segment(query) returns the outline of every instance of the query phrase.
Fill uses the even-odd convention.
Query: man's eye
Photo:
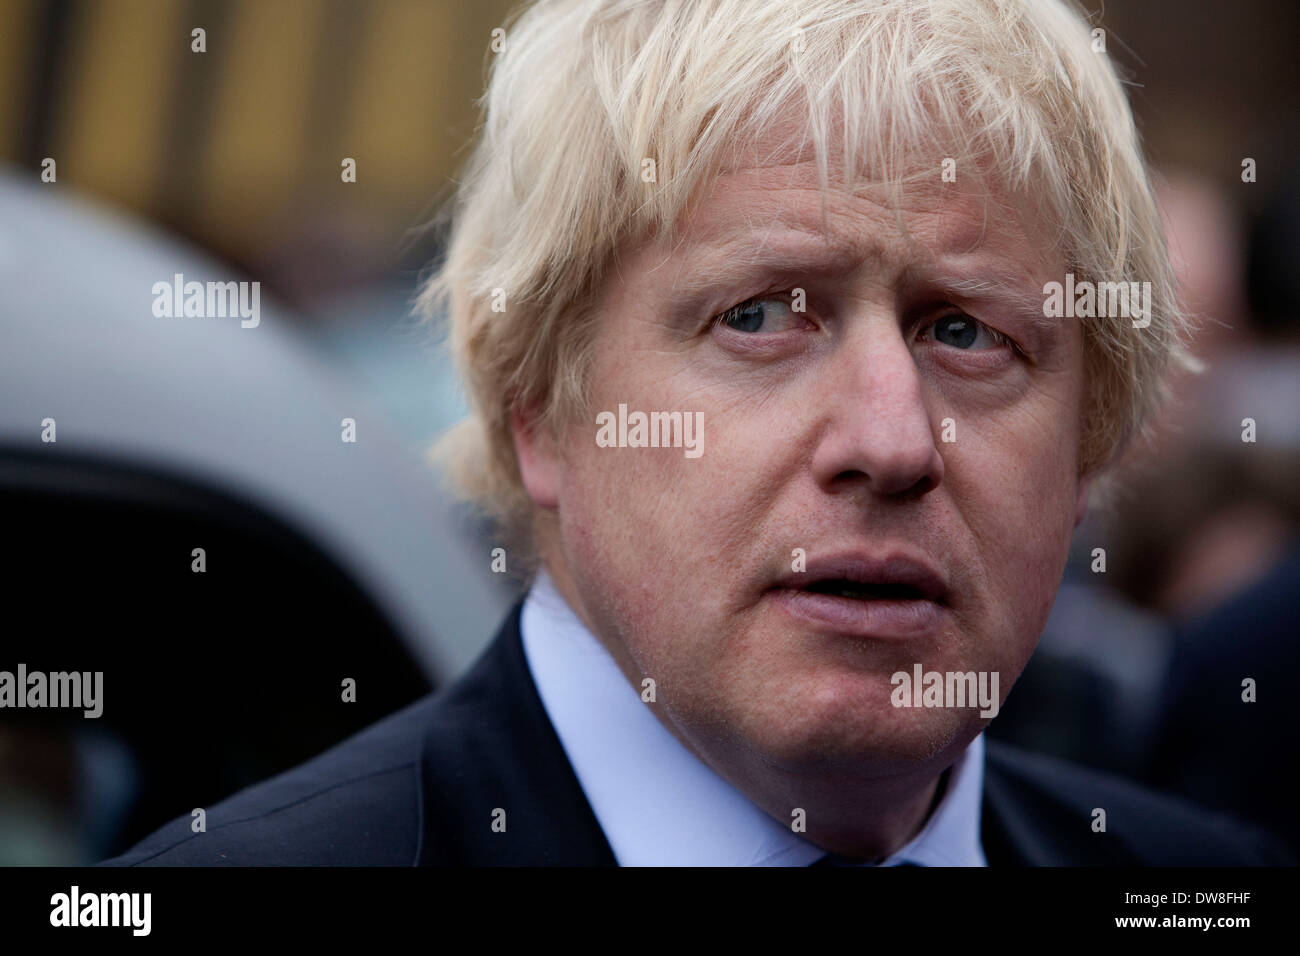
[[[799,327],[805,321],[792,309],[790,304],[774,297],[755,297],[732,307],[716,318],[717,322],[742,333],[776,332],[785,331]]]
[[[940,318],[923,330],[922,335],[942,344],[965,350],[978,351],[999,347],[1008,343],[1005,337],[974,319],[963,314],[957,313]]]

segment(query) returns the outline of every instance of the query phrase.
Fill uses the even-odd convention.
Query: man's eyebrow
[[[939,274],[929,277],[926,286],[955,299],[977,300],[998,304],[1005,304],[1013,316],[1028,322],[1039,331],[1053,333],[1059,329],[1060,321],[1044,314],[1044,297],[1039,286],[1027,287],[1025,278],[1008,272],[993,271],[985,276]]]
[[[880,262],[884,251],[840,241],[823,234],[794,228],[771,227],[732,233],[691,244],[681,244],[676,251],[687,258],[672,291],[688,296],[740,280],[753,272],[778,272],[783,275],[833,276],[873,262]],[[1042,287],[1029,283],[1028,277],[1004,268],[974,263],[951,270],[920,265],[907,266],[901,279],[903,286],[916,286],[950,299],[980,302],[1009,311],[1011,316],[1028,324],[1037,336],[1054,336],[1060,329],[1060,320],[1044,315]]]
[[[849,270],[864,261],[862,251],[849,245],[830,240],[823,235],[787,228],[757,229],[682,246],[676,251],[684,255],[687,261],[676,287],[678,292],[695,291],[734,281],[753,271],[778,270],[784,273],[806,272],[810,274],[825,275]]]

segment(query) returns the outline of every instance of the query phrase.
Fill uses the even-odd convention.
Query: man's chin
[[[950,762],[981,730],[984,722],[968,710],[940,709],[917,711],[896,709],[889,705],[826,707],[824,700],[820,712],[805,711],[802,716],[788,722],[752,728],[747,744],[770,768],[791,775],[828,775],[865,778],[894,776],[922,771],[931,765]]]

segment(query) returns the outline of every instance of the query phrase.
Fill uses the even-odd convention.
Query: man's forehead
[[[883,184],[859,183],[848,193],[840,181],[833,180],[822,190],[815,161],[807,160],[798,163],[758,165],[734,169],[719,176],[680,220],[675,252],[688,258],[708,250],[761,243],[766,236],[798,234],[842,257],[867,259],[884,253],[917,257],[961,256],[982,250],[993,253],[1029,244],[1027,217],[1008,214],[1005,199],[980,181],[977,186],[916,182],[894,189]],[[1034,240],[1037,253],[1046,251]]]
[[[893,168],[882,168],[862,156],[844,157],[843,117],[832,113],[824,119],[826,125],[819,139],[825,160],[830,195],[854,192],[875,198],[885,195],[884,181],[909,182],[909,188],[891,197],[903,213],[939,198],[926,185],[942,186],[941,197],[946,202],[958,201],[970,207],[978,194],[996,193],[986,179],[990,171],[986,163],[963,162],[957,182],[942,182],[942,157],[936,153],[935,138],[924,131],[917,133],[918,141],[900,143],[900,149],[891,151]],[[760,131],[741,135],[721,162],[721,173],[704,191],[705,195],[742,190],[759,203],[764,192],[819,191],[818,155],[810,116],[805,108],[787,108],[781,111]],[[852,190],[845,190],[846,178],[852,179]]]

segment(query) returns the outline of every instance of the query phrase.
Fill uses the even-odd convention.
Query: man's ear
[[[1083,475],[1079,477],[1074,525],[1076,529],[1083,520],[1087,513],[1089,502],[1089,495],[1092,484],[1092,473]]]
[[[545,508],[555,508],[558,504],[559,464],[555,443],[548,430],[539,426],[537,413],[534,407],[517,407],[511,412],[511,429],[514,446],[524,487],[536,505]]]

